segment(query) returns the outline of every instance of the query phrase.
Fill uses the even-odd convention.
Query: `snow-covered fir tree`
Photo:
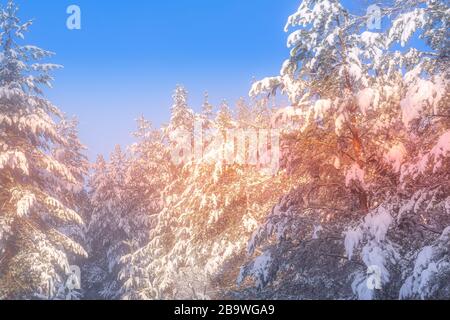
[[[184,130],[189,132],[193,132],[194,120],[194,113],[190,108],[188,104],[188,93],[186,89],[182,86],[178,85],[175,90],[173,96],[173,104],[171,108],[171,116],[170,123],[167,129],[168,132],[175,133]]]
[[[165,189],[175,177],[177,172],[177,167],[171,162],[170,153],[164,140],[162,131],[154,129],[150,123],[142,117],[138,119],[138,130],[134,135],[137,140],[130,148],[131,156],[127,177],[128,191],[128,200],[132,205],[129,210],[133,224],[132,228],[133,232],[129,241],[129,253],[121,258],[121,270],[119,274],[121,285],[121,299],[149,299],[141,287],[150,280],[146,265],[133,263],[133,254],[149,243],[151,231],[158,223],[164,203],[163,198]]]
[[[239,281],[243,286],[242,292],[248,296],[297,299],[301,298],[358,299],[437,298],[448,297],[449,261],[443,249],[448,241],[449,211],[449,141],[448,4],[444,1],[399,1],[382,10],[394,20],[387,33],[366,31],[365,25],[368,17],[352,14],[337,1],[304,0],[296,13],[289,17],[286,29],[295,28],[288,39],[288,46],[292,48],[290,57],[283,65],[280,76],[265,79],[254,84],[250,94],[272,93],[278,88],[288,95],[293,106],[285,110],[289,117],[299,118],[297,129],[286,135],[283,140],[286,152],[284,162],[290,172],[302,182],[278,204],[250,241],[249,253],[255,257],[243,267]],[[431,47],[428,52],[414,48],[407,51],[395,49],[394,44],[404,45],[416,34]],[[368,284],[375,276],[383,290],[373,290]]]
[[[74,203],[72,197],[68,195],[75,190],[79,191],[82,187],[83,164],[79,162],[79,170],[74,170],[73,162],[80,160],[78,152],[74,155],[74,143],[79,144],[73,132],[66,133],[60,130],[63,123],[57,124],[63,117],[60,111],[42,95],[43,87],[50,86],[52,79],[50,73],[58,65],[39,63],[38,60],[49,58],[53,54],[34,46],[21,44],[32,22],[21,23],[17,15],[18,10],[13,1],[8,1],[5,7],[0,9],[0,188],[0,298],[6,299],[57,298],[66,298],[65,286],[72,262],[71,257],[78,256],[86,257],[86,253],[82,246],[68,237],[64,231],[83,224],[81,217],[74,210]],[[56,145],[59,151],[51,153]]]
[[[228,129],[231,129],[235,127],[235,124],[233,120],[233,116],[228,103],[226,100],[223,100],[220,105],[219,108],[215,121],[215,126],[219,131],[224,132]]]
[[[94,171],[90,181],[91,196],[90,215],[88,230],[88,234],[90,253],[90,262],[87,266],[87,288],[89,298],[98,296],[107,299],[118,299],[121,286],[118,279],[118,274],[120,270],[120,258],[129,252],[127,241],[131,240],[132,229],[129,208],[130,204],[128,194],[126,177],[128,168],[128,160],[119,145],[110,156],[110,161],[106,162],[103,157],[99,156],[94,167]]]
[[[204,100],[202,106],[202,110],[200,116],[200,118],[202,122],[203,127],[206,131],[212,128],[212,121],[214,114],[214,109],[213,105],[210,104],[209,99],[209,93],[205,92],[204,96]]]
[[[245,128],[250,127],[250,124],[253,123],[254,115],[252,114],[252,110],[247,102],[244,98],[241,98],[237,101],[236,106],[236,115],[237,123],[239,128]]]

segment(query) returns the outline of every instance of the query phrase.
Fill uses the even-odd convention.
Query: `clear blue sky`
[[[282,61],[287,57],[286,36],[283,30],[287,17],[297,9],[301,0],[167,0],[163,1],[135,0],[16,0],[21,9],[20,16],[24,19],[32,18],[36,21],[26,41],[57,53],[52,62],[64,65],[64,69],[55,73],[54,89],[48,93],[48,98],[69,115],[76,115],[80,121],[80,133],[82,142],[88,146],[91,160],[98,153],[108,154],[116,143],[126,145],[132,141],[130,134],[135,128],[134,119],[143,114],[158,126],[168,120],[172,92],[177,83],[184,84],[190,93],[190,104],[195,110],[200,108],[204,91],[209,91],[212,103],[216,104],[224,98],[233,104],[239,97],[247,95],[252,79],[278,74]],[[82,13],[82,30],[69,31],[66,27],[66,8],[73,3],[81,7]]]

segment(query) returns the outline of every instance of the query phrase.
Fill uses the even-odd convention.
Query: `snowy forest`
[[[286,19],[287,55],[280,57],[280,74],[255,81],[238,103],[212,105],[206,92],[200,113],[189,104],[188,88],[174,83],[173,103],[167,124],[155,128],[151,120],[137,116],[133,145],[116,147],[111,155],[99,155],[95,163],[89,163],[84,144],[80,141],[78,119],[69,118],[45,96],[53,83],[52,71],[61,67],[47,62],[53,53],[27,43],[27,34],[33,22],[19,20],[17,5],[11,0],[1,2],[0,17],[0,300],[69,300],[210,300],[223,299],[314,300],[391,300],[450,299],[450,63],[450,8],[448,0],[387,0],[377,9],[390,23],[384,30],[369,30],[369,15],[353,13],[338,0],[300,0],[298,10]],[[289,107],[273,104],[275,94],[289,101]],[[238,150],[236,141],[240,139],[251,150]],[[259,144],[251,149],[251,138],[259,135]],[[423,45],[413,47],[411,39],[418,39]]]

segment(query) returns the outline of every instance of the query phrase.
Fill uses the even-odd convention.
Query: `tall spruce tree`
[[[240,280],[244,282],[247,276],[253,277],[255,287],[271,297],[390,299],[401,297],[441,297],[448,294],[448,287],[442,279],[449,278],[448,257],[443,256],[442,245],[448,241],[448,207],[449,125],[447,112],[449,88],[448,67],[448,4],[443,1],[397,1],[381,10],[393,20],[388,32],[374,32],[365,28],[369,16],[353,14],[337,0],[304,0],[295,14],[289,17],[286,30],[295,29],[289,36],[290,57],[284,62],[280,76],[265,79],[254,84],[251,95],[274,93],[278,87],[288,95],[293,106],[285,110],[300,115],[297,130],[284,137],[286,166],[300,181],[295,191],[285,196],[254,235],[249,245],[251,256],[259,246],[264,248],[263,253],[257,255],[243,268]],[[427,51],[408,42],[414,34],[429,44],[431,50]],[[367,283],[375,271],[383,291],[370,290]],[[398,50],[393,46],[398,43],[411,46],[410,51]],[[315,290],[320,287],[328,290]]]
[[[0,11],[0,203],[0,298],[12,299],[47,298],[54,298],[64,294],[64,287],[70,268],[72,255],[86,256],[86,252],[80,245],[69,238],[64,232],[68,225],[82,225],[83,221],[72,208],[73,202],[64,197],[73,190],[82,188],[82,172],[75,173],[69,162],[75,159],[70,154],[64,160],[52,154],[52,148],[57,145],[62,150],[71,150],[71,143],[75,140],[74,136],[61,135],[56,121],[63,118],[61,112],[43,96],[43,87],[50,86],[52,78],[49,73],[60,66],[49,64],[43,64],[36,61],[52,56],[52,53],[33,46],[21,44],[25,34],[31,25],[31,21],[21,24],[17,14],[18,10],[13,1],[8,1],[7,5]]]

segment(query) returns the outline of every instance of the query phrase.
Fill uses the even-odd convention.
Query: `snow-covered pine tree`
[[[215,121],[215,128],[219,130],[221,132],[225,134],[226,130],[235,128],[235,124],[233,120],[233,115],[230,109],[228,102],[225,100],[223,100],[220,105],[219,108]]]
[[[400,1],[382,10],[394,19],[390,31],[386,33],[375,33],[364,30],[368,16],[353,15],[336,0],[304,0],[296,13],[289,18],[287,26],[298,28],[289,36],[288,45],[292,48],[290,57],[283,65],[280,76],[266,79],[254,85],[250,94],[271,93],[279,88],[288,95],[294,107],[285,109],[299,118],[298,130],[284,137],[287,152],[285,164],[302,182],[276,206],[264,225],[254,235],[249,245],[250,254],[262,245],[263,251],[242,269],[240,282],[244,284],[248,275],[254,278],[257,289],[264,290],[259,296],[283,298],[397,298],[405,275],[398,271],[412,263],[411,257],[417,256],[424,244],[436,242],[438,248],[419,254],[416,270],[402,290],[402,296],[416,297],[422,293],[415,284],[420,282],[419,273],[429,275],[430,268],[435,267],[433,280],[426,279],[425,286],[433,286],[435,297],[448,295],[448,262],[442,254],[442,244],[446,242],[446,231],[441,235],[448,223],[448,116],[448,56],[446,52],[448,8],[444,1]],[[431,47],[431,52],[421,52],[416,48],[406,53],[392,50],[389,46],[396,41],[406,42],[417,31]],[[368,290],[368,271],[379,273],[382,291]],[[411,214],[413,231],[399,237],[397,231],[409,224],[400,222]]]
[[[390,146],[383,159],[393,167],[398,176],[396,181],[397,191],[392,197],[377,209],[370,213],[364,222],[346,233],[346,250],[349,255],[357,253],[366,264],[373,263],[377,259],[390,295],[375,294],[367,290],[364,284],[366,278],[361,270],[352,285],[359,298],[386,297],[408,299],[419,299],[448,298],[450,293],[449,279],[450,275],[449,257],[443,254],[443,249],[448,243],[448,227],[450,223],[449,208],[450,139],[449,96],[449,34],[448,23],[450,16],[448,1],[396,1],[392,7],[387,9],[393,20],[387,35],[387,44],[392,47],[398,43],[402,47],[409,46],[408,50],[392,50],[390,62],[402,67],[402,89],[399,94],[401,100],[396,109],[399,113],[398,118],[402,123],[402,135],[397,135],[397,143]],[[426,44],[425,48],[417,48],[410,42],[416,36]],[[378,245],[379,236],[385,238],[385,245]],[[384,231],[374,233],[375,228]],[[398,258],[389,261],[390,257]]]
[[[55,194],[58,194],[58,199],[66,206],[71,208],[80,215],[84,222],[88,221],[89,196],[85,187],[85,177],[87,177],[89,172],[90,164],[85,153],[87,149],[80,141],[78,137],[78,127],[79,123],[76,118],[69,119],[64,116],[58,124],[57,128],[59,136],[65,137],[65,145],[55,143],[52,147],[52,154],[56,160],[66,166],[78,183],[71,188],[67,189],[61,189],[55,190]],[[79,243],[86,248],[86,223],[81,226],[73,224],[68,224],[62,230],[64,234]],[[85,257],[80,257],[69,255],[70,261],[78,266],[84,265],[86,261]]]
[[[182,85],[178,85],[175,90],[173,96],[173,104],[171,108],[171,117],[169,125],[166,129],[166,131],[175,134],[178,132],[183,130],[189,132],[193,132],[194,124],[194,115],[193,111],[189,108],[188,101],[188,93],[186,89]]]
[[[133,134],[137,141],[129,149],[129,156],[125,156],[118,145],[107,163],[102,157],[98,158],[90,183],[91,191],[91,207],[92,215],[89,226],[88,238],[91,246],[91,259],[86,267],[88,292],[87,297],[92,298],[99,297],[111,299],[146,299],[145,293],[140,289],[148,280],[148,273],[143,265],[130,262],[133,258],[133,253],[148,243],[150,230],[156,225],[163,204],[162,197],[164,189],[171,180],[172,175],[178,169],[170,162],[170,153],[164,141],[162,131],[155,130],[148,121],[142,117],[137,120],[138,130]]]
[[[63,117],[61,121],[58,124],[58,131],[60,136],[66,137],[67,145],[60,146],[56,145],[53,149],[54,157],[66,165],[78,181],[84,181],[84,180],[89,169],[89,162],[85,153],[87,149],[80,141],[78,135],[78,130],[79,122],[77,118],[71,118]]]
[[[62,118],[61,112],[41,95],[43,86],[50,86],[51,79],[50,72],[59,66],[48,64],[42,64],[35,61],[49,57],[53,54],[34,46],[20,44],[32,22],[21,24],[17,14],[18,9],[12,0],[0,12],[0,217],[0,298],[11,299],[52,298],[65,297],[64,287],[70,267],[69,255],[86,256],[86,251],[62,232],[70,224],[82,225],[83,221],[77,213],[70,207],[72,203],[64,196],[75,190],[82,188],[82,177],[74,175],[70,165],[52,155],[52,148],[57,145],[63,150],[70,150],[72,137],[60,134],[56,120]]]
[[[448,299],[450,295],[450,260],[448,254],[448,234],[450,223],[450,119],[449,106],[450,96],[449,35],[450,8],[448,1],[430,1],[422,2],[417,0],[406,3],[399,1],[395,1],[393,20],[388,36],[388,44],[392,46],[397,45],[413,47],[408,50],[398,50],[393,53],[398,57],[404,70],[403,82],[404,86],[400,104],[402,119],[407,135],[399,148],[392,148],[387,157],[393,163],[400,158],[405,157],[400,169],[400,183],[402,195],[397,203],[399,210],[393,214],[395,218],[390,236],[403,259],[401,264],[402,270],[398,277],[391,276],[390,285],[400,290],[399,299]],[[414,37],[421,39],[426,45],[425,49],[418,49],[410,45]]]
[[[96,235],[92,230],[105,234],[108,227],[106,222],[106,218],[109,213],[109,208],[106,207],[107,196],[106,191],[109,181],[106,169],[107,164],[103,156],[98,155],[95,163],[91,165],[92,172],[89,178],[88,184],[89,188],[89,204],[86,210],[88,228],[86,236],[88,244],[89,258],[87,262],[83,267],[83,274],[86,275],[82,278],[85,298],[90,299],[99,297],[103,282],[105,282],[107,277],[106,259],[102,250],[106,244],[101,240],[101,236]]]
[[[206,131],[212,128],[212,122],[214,113],[214,109],[213,105],[210,104],[209,99],[209,93],[205,92],[204,96],[204,100],[202,106],[202,110],[200,115],[200,119],[202,120],[203,127]]]
[[[79,123],[76,118],[69,119],[65,117],[58,123],[57,129],[59,135],[66,138],[66,144],[62,145],[55,143],[52,149],[52,153],[54,158],[66,166],[74,177],[79,183],[79,185],[63,194],[64,202],[71,207],[76,209],[76,211],[82,213],[87,200],[87,195],[84,186],[85,178],[88,174],[90,164],[85,153],[87,149],[80,141],[78,137],[78,127]]]
[[[274,127],[273,123],[272,123],[274,111],[278,111],[279,107],[275,106],[270,106],[272,100],[267,97],[253,97],[252,105],[252,109],[254,114],[253,116],[254,120],[253,121],[256,128],[263,129],[271,127]]]
[[[160,211],[162,203],[161,196],[163,190],[171,179],[171,175],[175,170],[170,160],[170,155],[164,142],[161,130],[154,129],[149,121],[142,117],[137,120],[138,131],[133,134],[137,141],[130,147],[130,159],[127,172],[127,181],[130,203],[134,204],[129,211],[137,213],[141,212],[151,216]],[[144,228],[148,234],[149,227],[147,223],[143,221],[136,221],[137,215],[134,219],[136,224],[133,229],[137,231]],[[142,239],[138,241],[142,243]]]
[[[239,128],[248,128],[250,123],[251,123],[254,118],[254,116],[251,111],[253,111],[247,102],[244,98],[241,98],[237,101],[236,106],[236,115],[237,123]]]
[[[159,214],[163,208],[163,191],[174,179],[177,169],[171,162],[170,153],[163,141],[162,131],[153,129],[151,123],[142,117],[137,120],[138,130],[134,135],[137,140],[130,148],[131,154],[128,171],[127,182],[127,196],[130,206],[128,210],[131,220],[133,233],[128,243],[131,252],[121,258],[122,266],[119,275],[119,279],[122,285],[120,295],[120,299],[148,299],[145,290],[141,290],[151,281],[145,265],[137,263],[133,260],[135,252],[140,250],[144,246],[148,244],[150,232],[158,225]]]
[[[88,291],[88,297],[94,297],[98,296],[108,299],[119,299],[121,285],[118,279],[118,274],[120,270],[120,259],[130,251],[127,243],[132,237],[131,217],[128,210],[130,205],[128,197],[126,176],[128,167],[128,159],[119,146],[116,147],[107,163],[102,157],[98,158],[90,181],[91,203],[90,207],[91,215],[88,228],[88,241],[90,245],[90,260],[86,268],[88,273],[87,280],[89,284]]]
[[[177,168],[183,164],[192,160],[192,153],[194,133],[194,125],[197,117],[195,115],[193,110],[188,106],[188,92],[183,86],[178,85],[175,90],[173,96],[173,104],[171,108],[171,116],[169,124],[163,128],[164,138],[165,143],[171,148],[172,158],[177,160]]]

